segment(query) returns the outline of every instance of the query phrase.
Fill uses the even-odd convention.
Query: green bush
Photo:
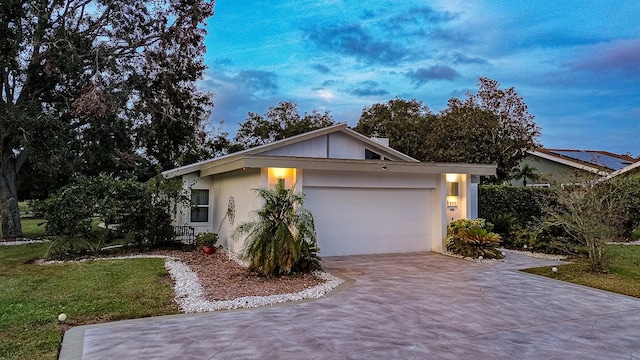
[[[197,234],[195,239],[197,248],[198,247],[214,247],[217,243],[219,237],[218,233],[211,232],[208,232],[204,233]]]
[[[612,227],[612,235],[616,240],[625,241],[633,237],[634,232],[640,225],[640,178],[632,178],[616,178],[603,182],[598,183],[594,188],[597,192],[606,194],[610,197],[607,200],[607,205],[611,210],[604,220],[607,225]]]
[[[574,238],[570,236],[562,226],[554,223],[553,218],[550,218],[542,224],[532,244],[535,251],[551,254],[574,255],[584,255],[587,253],[585,247],[576,242]]]
[[[501,238],[501,244],[509,248],[514,240],[515,231],[520,228],[519,227],[517,218],[511,214],[500,214],[487,220],[493,225],[493,232],[499,234]]]
[[[478,213],[481,218],[491,219],[506,214],[511,214],[517,219],[517,223],[522,226],[527,226],[541,223],[546,217],[546,211],[548,207],[553,206],[557,203],[555,191],[547,188],[519,187],[499,185],[480,185],[478,192]]]
[[[95,254],[100,253],[105,245],[111,243],[116,239],[123,239],[127,233],[135,240],[141,249],[146,246],[156,247],[161,243],[173,237],[170,212],[171,204],[178,200],[179,189],[182,185],[160,179],[153,179],[145,184],[132,179],[116,179],[109,176],[102,175],[95,177],[83,177],[61,189],[46,200],[34,203],[33,207],[45,215],[47,233],[58,237],[55,246],[50,252],[52,256],[59,257],[65,254],[73,255],[78,252],[73,250],[78,248],[77,239],[81,239],[90,253]]]
[[[86,242],[81,239],[72,237],[60,236],[54,238],[50,243],[45,258],[51,260],[65,260],[84,256],[90,253],[90,249],[87,245]]]
[[[493,225],[480,218],[472,220],[463,219],[455,221],[449,224],[447,228],[447,232],[446,247],[448,252],[465,257],[476,258],[481,256],[485,259],[502,259],[502,255],[501,251],[497,249],[500,241],[500,235],[491,232]]]

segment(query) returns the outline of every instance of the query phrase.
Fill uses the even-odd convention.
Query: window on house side
[[[382,159],[381,155],[370,150],[365,148],[365,159],[369,160],[370,159],[375,159],[379,160]]]
[[[209,206],[209,190],[197,189],[191,190],[191,222],[208,222]]]

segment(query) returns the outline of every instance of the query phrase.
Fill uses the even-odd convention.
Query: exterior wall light
[[[447,196],[455,196],[455,197],[459,196],[459,186],[458,182],[451,182],[447,183]]]
[[[458,182],[447,182],[447,197],[446,199],[448,208],[449,207],[458,207],[459,186]]]

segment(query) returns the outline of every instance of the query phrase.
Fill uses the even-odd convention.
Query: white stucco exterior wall
[[[244,238],[233,240],[231,234],[240,223],[248,221],[253,218],[253,211],[259,209],[260,205],[260,200],[255,191],[251,190],[261,187],[262,176],[260,169],[248,169],[246,170],[239,170],[228,173],[212,176],[212,183],[211,192],[214,200],[212,204],[212,226],[209,231],[217,232],[219,228],[219,239],[218,244],[229,250],[237,253],[242,251],[244,246]],[[225,215],[229,205],[229,200],[232,195],[235,205],[235,215],[232,223]]]
[[[442,203],[446,196],[446,178],[445,174],[440,174],[437,178],[436,186],[433,193],[431,207],[431,211],[432,215],[431,220],[432,246],[431,251],[435,252],[442,253],[444,248],[444,238],[446,234],[447,220],[447,212],[446,203]]]

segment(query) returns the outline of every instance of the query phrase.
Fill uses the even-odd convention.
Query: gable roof
[[[625,155],[620,155],[605,151],[597,150],[556,149],[542,148],[538,148],[528,152],[529,154],[552,161],[603,176],[605,176],[614,171],[619,170],[634,163],[635,159]]]
[[[430,169],[425,169],[425,164],[420,161],[376,141],[348,128],[346,122],[334,125],[237,152],[191,164],[162,172],[166,178],[172,178],[199,171],[201,177],[238,169],[256,167],[289,167],[323,169],[365,171],[371,171],[375,169],[381,169],[381,163],[385,171],[435,173],[441,172],[460,173],[468,173],[472,170],[474,175],[495,175],[495,165],[466,164],[439,164],[429,163]],[[268,155],[274,150],[324,136],[332,133],[341,133],[360,143],[364,144],[366,148],[381,155],[384,159],[380,160],[345,159],[324,157],[319,158]]]

